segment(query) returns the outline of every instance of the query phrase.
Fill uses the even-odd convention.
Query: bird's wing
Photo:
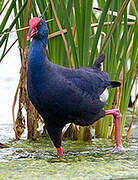
[[[94,69],[101,70],[101,64],[104,60],[105,59],[105,55],[103,54],[97,58],[94,63],[92,67]]]
[[[91,68],[81,67],[80,68],[80,69],[91,72],[95,70],[100,71],[101,71],[101,64],[104,60],[105,59],[105,55],[104,54],[100,54],[102,55],[98,57],[95,61]]]
[[[71,82],[72,86],[76,87],[78,89],[83,92],[84,96],[87,95],[91,97],[92,99],[96,99],[99,98],[99,97],[108,86],[110,83],[109,78],[107,73],[105,72],[99,71],[98,73],[96,70],[90,71],[92,72],[81,70],[77,70],[77,71],[70,73],[66,73],[65,76],[66,80]]]

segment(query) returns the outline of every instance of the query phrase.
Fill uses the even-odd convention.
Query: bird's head
[[[33,18],[29,21],[29,32],[27,38],[27,40],[30,40],[32,38],[41,39],[46,38],[47,40],[48,34],[48,28],[45,22],[42,18],[35,17]]]

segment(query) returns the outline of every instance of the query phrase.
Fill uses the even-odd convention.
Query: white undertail
[[[106,102],[109,96],[108,89],[106,88],[104,92],[100,95],[100,101],[105,102]]]

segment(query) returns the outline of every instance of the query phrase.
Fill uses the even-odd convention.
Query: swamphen
[[[99,119],[107,115],[113,115],[115,119],[116,133],[116,151],[124,151],[123,147],[121,143],[120,130],[120,113],[118,109],[108,110],[104,111],[103,108],[108,97],[107,88],[111,88],[121,86],[120,82],[114,81],[110,81],[109,78],[108,73],[104,71],[101,71],[100,65],[104,60],[105,56],[102,54],[95,62],[92,68],[88,68],[72,69],[64,67],[51,63],[48,59],[46,51],[46,48],[48,36],[48,28],[44,20],[36,17],[31,19],[29,23],[29,30],[28,39],[33,38],[30,45],[28,63],[27,84],[28,94],[30,99],[32,103],[38,111],[45,121],[45,125],[51,139],[57,150],[58,156],[62,157],[63,153],[61,147],[61,142],[62,130],[67,123],[74,123],[81,126],[87,126],[92,124]]]

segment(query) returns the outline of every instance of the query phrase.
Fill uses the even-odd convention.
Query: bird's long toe
[[[115,152],[125,152],[127,150],[123,147],[122,143],[121,145],[117,146],[112,150]]]
[[[61,146],[60,147],[55,149],[57,149],[57,155],[60,157],[64,157],[64,156]]]

